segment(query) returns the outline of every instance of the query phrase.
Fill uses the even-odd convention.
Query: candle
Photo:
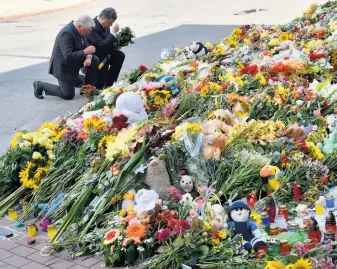
[[[289,254],[291,250],[290,246],[287,240],[281,240],[280,243],[280,254],[283,256],[285,256]]]
[[[37,229],[35,224],[33,223],[31,223],[27,225],[27,232],[29,237],[35,237],[37,234]]]
[[[8,212],[8,216],[11,221],[14,221],[18,219],[17,211],[14,209],[9,209]]]
[[[270,225],[270,221],[268,213],[264,211],[264,212],[261,213],[262,223],[263,225],[268,226]]]
[[[285,220],[288,221],[289,213],[288,215],[288,210],[286,206],[287,205],[281,205],[280,204],[279,209],[278,215],[280,215],[284,216]]]
[[[268,196],[266,200],[266,210],[269,216],[270,222],[273,223],[275,222],[276,213],[276,209],[275,202],[272,196]]]
[[[319,215],[323,215],[324,213],[324,206],[322,204],[318,203],[317,202],[315,206],[316,214]]]
[[[49,226],[48,224],[47,230],[48,236],[50,240],[53,238],[56,233],[57,230],[55,225],[54,224],[50,224]]]
[[[328,194],[325,196],[326,206],[327,208],[331,209],[335,207],[334,198],[332,195]]]

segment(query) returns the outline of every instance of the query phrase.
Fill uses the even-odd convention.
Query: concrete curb
[[[41,10],[37,11],[24,13],[6,16],[0,16],[0,23],[3,22],[5,22],[11,20],[19,19],[27,17],[37,16],[40,15],[53,13],[61,11],[63,11],[75,8],[80,6],[89,4],[94,2],[97,0],[86,0],[81,3],[71,5],[63,7],[56,8],[50,9]]]

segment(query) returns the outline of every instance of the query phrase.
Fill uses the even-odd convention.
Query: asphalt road
[[[51,120],[68,112],[78,111],[85,99],[77,92],[74,100],[66,101],[56,97],[48,97],[43,100],[35,99],[32,84],[34,80],[43,80],[49,82],[56,82],[54,78],[47,73],[49,57],[56,32],[68,21],[69,13],[74,14],[74,11],[60,13],[36,17],[24,20],[0,24],[0,42],[11,42],[10,46],[18,49],[16,54],[7,54],[4,50],[0,51],[0,90],[0,153],[6,148],[14,133],[18,130],[27,130],[32,131],[39,127],[43,122]],[[193,40],[208,41],[216,42],[230,32],[233,26],[184,25],[171,29],[162,31],[142,37],[136,39],[133,45],[124,49],[126,57],[121,76],[141,64],[148,66],[155,64],[160,58],[160,52],[163,48],[176,46],[181,47]],[[81,8],[87,12],[90,7]],[[14,70],[8,71],[3,71],[7,68]],[[24,66],[16,69],[16,65]],[[76,13],[81,13],[81,10],[76,10]]]

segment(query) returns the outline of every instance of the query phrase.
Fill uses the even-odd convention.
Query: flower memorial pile
[[[336,222],[337,194],[337,2],[330,1],[320,6],[313,5],[300,17],[288,24],[279,26],[247,25],[234,29],[231,35],[217,44],[195,42],[183,49],[174,49],[152,68],[141,66],[130,73],[125,78],[99,93],[87,86],[82,89],[90,101],[76,113],[43,125],[35,132],[20,132],[15,135],[6,154],[0,157],[0,216],[6,215],[9,209],[18,209],[27,202],[18,220],[23,222],[35,216],[36,223],[46,231],[49,223],[57,226],[56,232],[50,235],[50,244],[55,250],[66,249],[76,256],[87,254],[104,254],[106,266],[136,265],[143,269],[208,268],[249,268],[282,269],[337,268]]]

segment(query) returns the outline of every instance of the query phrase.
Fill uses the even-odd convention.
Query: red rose
[[[118,130],[120,130],[127,127],[129,125],[126,123],[127,119],[124,115],[120,115],[122,116],[117,116],[112,118],[113,126]],[[126,121],[122,120],[126,118]]]
[[[142,65],[140,67],[139,65],[139,70],[144,73],[145,72],[148,70],[146,66]]]

